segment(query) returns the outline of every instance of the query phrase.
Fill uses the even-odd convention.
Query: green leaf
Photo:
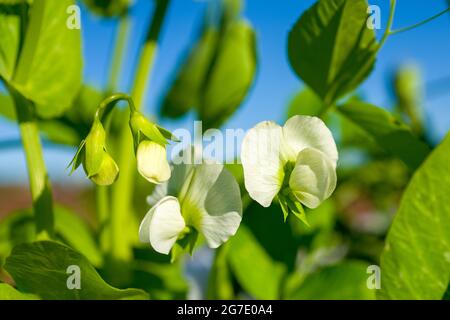
[[[148,299],[148,294],[141,290],[135,289],[117,289],[107,284],[99,275],[92,265],[88,262],[86,258],[77,252],[66,246],[55,242],[47,241],[42,241],[26,244],[22,244],[15,247],[6,261],[5,268],[11,275],[16,283],[18,288],[23,291],[36,294],[45,299],[55,299],[59,300],[70,299],[104,299],[108,300],[123,299]],[[67,268],[74,265],[78,266],[80,269],[81,290],[75,289],[71,290],[67,288],[68,277]]]
[[[283,265],[274,261],[270,257],[259,244],[247,227],[241,224],[237,233],[229,242],[229,252],[228,257],[231,269],[233,273],[236,277],[240,285],[251,295],[257,299],[278,299],[280,296],[280,289],[281,281],[286,271]]]
[[[396,119],[387,111],[373,105],[357,101],[353,101],[339,107],[338,112],[368,133],[385,151],[400,158],[412,171],[416,170],[429,154],[430,150],[428,146],[413,135],[408,127]]]
[[[21,10],[20,5],[15,2],[0,2],[0,38],[2,39],[0,42],[0,77],[8,81],[12,80],[16,64],[20,41],[20,33],[21,17],[20,12]]]
[[[31,294],[26,294],[22,293],[11,286],[5,283],[0,283],[0,300],[39,300],[39,297],[36,296]]]
[[[199,114],[200,118],[203,122],[204,129],[221,126],[225,120],[233,114],[245,98],[255,78],[257,63],[255,34],[250,24],[243,20],[228,24],[218,46],[216,53],[203,86],[199,109]]]
[[[134,251],[135,262],[133,264],[133,279],[132,284],[134,287],[143,289],[148,292],[151,292],[152,299],[186,299],[186,295],[189,288],[186,279],[183,275],[183,266],[182,261],[170,263],[170,256],[160,254],[153,250],[149,250],[147,246],[144,248],[135,248]]]
[[[75,4],[75,0],[35,0],[29,12],[30,16],[27,30],[15,73],[10,84],[25,97],[35,103],[38,115],[44,118],[50,118],[60,115],[70,107],[81,85],[82,73],[82,59],[80,30],[70,29],[66,25],[69,15],[66,11],[68,7]]]
[[[68,209],[57,205],[54,210],[55,216],[55,229],[57,238],[80,252],[87,257],[92,264],[97,267],[101,266],[102,262],[102,257],[99,249],[95,241],[92,231],[81,217]],[[35,238],[35,228],[33,215],[31,210],[26,209],[10,214],[4,219],[0,221],[0,265],[2,265],[3,259],[9,255],[13,247],[19,244],[27,242],[32,242]]]
[[[55,212],[55,229],[59,237],[63,238],[63,241],[84,255],[94,266],[98,267],[102,265],[102,255],[96,243],[92,232],[84,220],[78,215],[67,209],[57,205]]]
[[[327,106],[332,104],[339,98],[357,88],[371,72],[375,63],[377,45],[374,31],[367,28],[366,21],[368,17],[367,10],[368,5],[366,0],[320,0],[303,14],[290,31],[288,39],[288,53],[290,64],[298,76],[321,97]]]
[[[375,298],[375,291],[367,288],[367,281],[369,274],[367,274],[367,264],[362,262],[354,261],[348,261],[334,266],[324,268],[308,276],[302,283],[299,288],[290,295],[285,298],[289,299],[312,300],[370,300]]]
[[[161,114],[166,117],[175,118],[181,117],[191,109],[199,104],[199,100],[200,92],[214,53],[217,46],[218,32],[215,28],[206,28],[198,42],[189,54],[186,60],[183,64],[178,74],[170,88],[164,100],[161,110]]]
[[[10,253],[13,247],[19,244],[26,242],[32,242],[35,238],[35,227],[33,217],[31,210],[22,210],[10,214],[5,218],[0,221],[0,266],[2,266],[6,258]]]
[[[386,244],[381,257],[381,291],[378,298],[387,299],[442,299],[450,281],[450,204],[449,200],[450,180],[449,166],[450,160],[450,134],[443,141],[432,153],[414,175],[403,196],[400,206],[387,237]]]
[[[323,102],[321,100],[312,90],[308,88],[304,88],[293,98],[288,107],[287,114],[288,119],[296,115],[301,115],[318,116],[324,108]]]
[[[229,244],[224,244],[216,250],[212,267],[209,275],[208,282],[207,299],[225,300],[234,299],[234,292],[232,278],[229,263],[228,265],[227,257],[229,248]]]

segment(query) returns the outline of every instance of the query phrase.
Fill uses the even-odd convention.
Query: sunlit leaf
[[[14,74],[20,41],[20,30],[21,19],[20,15],[21,9],[17,1],[12,2],[10,1],[6,2],[2,1],[0,4],[0,39],[2,39],[0,42],[0,78],[10,81]]]
[[[287,114],[288,119],[296,115],[301,115],[318,116],[323,109],[324,105],[320,98],[309,88],[304,88],[293,98],[288,107]]]
[[[13,287],[5,283],[0,283],[0,300],[37,300],[40,298],[35,295],[22,293],[21,292],[17,290]]]
[[[274,261],[271,258],[258,243],[256,239],[245,225],[241,225],[236,235],[229,241],[229,253],[228,257],[232,272],[237,278],[239,283],[249,294],[258,299],[276,299],[280,297],[280,287],[282,278],[286,271],[283,265]]]
[[[70,107],[81,85],[82,71],[82,62],[80,30],[68,28],[67,23],[69,16],[67,12],[68,7],[76,3],[72,0],[35,0],[30,9],[30,18],[23,45],[14,75],[10,84],[24,96],[35,103],[37,112],[39,116],[47,118],[60,115]]]
[[[332,104],[339,98],[355,89],[360,85],[369,74],[374,65],[376,57],[376,41],[374,31],[367,28],[366,21],[368,17],[367,10],[368,5],[366,0],[321,0],[304,13],[290,31],[288,41],[288,54],[291,65],[297,75],[321,97],[326,105]]]
[[[389,153],[398,157],[413,171],[418,168],[428,155],[430,151],[428,146],[413,135],[408,127],[396,119],[387,111],[373,105],[357,101],[353,101],[339,107],[338,110],[341,114],[368,133],[379,145],[383,149]]]
[[[69,210],[60,206],[56,206],[54,211],[55,215],[55,229],[57,237],[77,250],[85,255],[94,266],[100,266],[102,263],[102,257],[91,231],[83,219]],[[9,255],[13,247],[19,244],[33,241],[35,237],[35,228],[33,215],[31,210],[23,210],[10,214],[4,219],[0,221],[0,262]]]
[[[449,166],[450,160],[450,135],[447,135],[443,142],[434,150],[415,174],[404,194],[398,211],[387,237],[385,248],[381,257],[381,291],[378,298],[387,299],[442,299],[450,282],[450,204],[449,200],[450,180]]]
[[[109,300],[122,299],[148,299],[148,295],[144,291],[136,289],[118,289],[109,285],[102,279],[94,268],[85,257],[68,247],[59,243],[48,241],[43,241],[26,244],[22,244],[15,247],[6,261],[5,268],[11,275],[21,291],[36,294],[45,299],[105,299]],[[80,270],[81,289],[68,289],[67,282],[70,275],[67,271],[68,266],[78,266]]]
[[[234,298],[234,294],[232,278],[229,263],[228,265],[227,257],[229,248],[229,244],[224,244],[216,250],[214,259],[209,276],[208,283],[207,299],[213,299],[226,300]]]
[[[348,261],[337,265],[324,268],[308,276],[302,283],[299,288],[290,295],[285,298],[289,299],[312,300],[370,300],[375,298],[375,292],[367,287],[367,279],[369,275],[367,271],[368,264],[356,261]]]

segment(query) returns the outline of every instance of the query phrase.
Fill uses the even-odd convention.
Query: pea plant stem
[[[114,92],[118,88],[121,71],[122,67],[122,63],[127,41],[128,36],[129,32],[129,16],[127,11],[124,14],[120,16],[118,23],[114,41],[112,53],[110,59],[110,65],[107,85],[105,90],[109,93]]]
[[[389,33],[389,35],[393,35],[397,34],[414,29],[423,25],[447,13],[448,12],[450,12],[450,7],[439,13],[434,15],[433,16],[422,21],[414,24],[410,26],[405,27],[395,30],[391,30]]]
[[[129,236],[124,228],[131,225],[135,219],[132,208],[132,197],[134,186],[134,180],[136,168],[131,133],[126,122],[124,124],[119,137],[118,162],[120,169],[120,176],[118,180],[112,188],[112,202],[110,228],[111,226],[111,249],[110,256],[115,261],[125,261],[130,258],[131,252],[131,243],[134,239]],[[142,108],[145,98],[145,94],[150,78],[155,55],[157,50],[160,31],[170,0],[157,0],[154,11],[153,18],[149,27],[144,45],[141,51],[139,60],[133,85],[132,97],[138,110]]]
[[[33,209],[35,218],[37,239],[45,239],[52,238],[54,234],[54,227],[53,204],[52,193],[43,156],[42,146],[39,135],[39,131],[37,123],[33,113],[33,107],[31,103],[19,94],[10,90],[13,96],[21,137],[22,143],[26,159],[26,163],[28,171],[29,181],[33,204]]]

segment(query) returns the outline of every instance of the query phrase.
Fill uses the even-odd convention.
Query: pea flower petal
[[[233,175],[220,164],[207,163],[209,164],[193,165],[182,164],[173,166],[172,176],[170,180],[155,187],[154,192],[146,199],[149,203],[154,205],[142,222],[140,232],[140,241],[145,242],[152,238],[152,228],[146,227],[151,219],[151,212],[167,198],[175,199],[180,207],[181,217],[187,230],[193,229],[204,237],[209,247],[214,248],[218,247],[236,233],[242,219],[242,206],[239,187]],[[182,232],[184,228],[179,228],[177,237],[185,236]]]
[[[289,157],[292,161],[296,161],[299,152],[306,148],[313,148],[321,151],[331,160],[335,168],[338,158],[338,151],[333,137],[330,131],[322,120],[318,117],[304,116],[293,116],[287,121],[283,127],[283,138],[289,150],[291,157]]]
[[[337,179],[334,164],[324,153],[316,149],[310,148],[304,148],[298,155],[296,163],[289,180],[289,186],[298,200],[309,208],[313,209],[317,207],[332,194],[336,186]]]
[[[264,121],[248,131],[242,143],[241,158],[244,172],[245,186],[251,198],[265,207],[269,206],[277,195],[286,219],[288,210],[298,214],[303,210],[300,203],[311,208],[315,208],[332,194],[336,186],[336,168],[338,157],[338,151],[331,132],[326,126],[322,120],[316,117],[304,116],[293,116],[282,127],[273,122]]]
[[[166,157],[166,148],[158,143],[148,140],[144,140],[139,143],[137,151],[137,165],[139,173],[146,179],[150,182],[156,184],[166,181],[170,178],[171,173],[169,164]]]
[[[245,187],[249,193],[250,197],[265,207],[268,207],[281,188],[284,176],[283,166],[283,162],[280,156],[281,142],[283,135],[282,128],[274,122],[265,121],[260,123],[256,126],[248,131],[242,143],[241,160],[244,169]]]
[[[153,207],[149,211],[144,218],[139,229],[139,238],[141,242],[148,243],[158,252],[164,254],[168,254],[177,240],[179,235],[185,227],[185,222],[181,214],[181,210],[179,202],[175,197],[167,196],[162,199]]]

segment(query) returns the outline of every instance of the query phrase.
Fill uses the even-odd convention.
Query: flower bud
[[[72,172],[82,164],[85,172],[89,179],[90,179],[95,183],[99,185],[110,185],[118,178],[119,168],[113,159],[106,150],[105,142],[106,140],[106,134],[102,124],[98,118],[96,118],[88,135],[85,140],[83,140],[77,152],[70,165],[72,165]]]
[[[144,140],[139,143],[136,154],[138,170],[141,175],[151,183],[158,184],[168,180],[171,176],[171,172],[169,164],[166,158],[166,148],[158,143],[148,140]]]
[[[165,129],[160,127],[148,120],[140,113],[136,111],[133,111],[130,117],[130,122],[129,124],[132,132],[134,143],[137,161],[138,170],[141,175],[150,182],[157,184],[166,181],[170,178],[171,173],[169,164],[166,158],[166,144],[168,144],[168,140],[177,141],[177,138],[172,133]]]

